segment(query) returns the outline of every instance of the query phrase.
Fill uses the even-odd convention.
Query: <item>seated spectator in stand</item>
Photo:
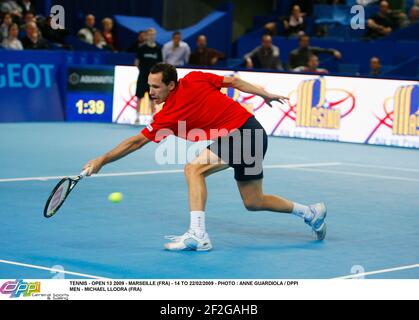
[[[26,36],[22,39],[22,44],[25,49],[32,50],[45,49],[49,49],[49,45],[47,41],[46,40],[41,38],[39,32],[37,25],[33,22],[31,22],[26,25]]]
[[[36,10],[35,6],[32,2],[31,0],[22,0],[17,4],[21,7],[22,13],[22,15],[24,15],[28,12],[30,12],[35,15],[36,15]]]
[[[3,21],[1,25],[0,26],[0,37],[3,39],[7,39],[8,35],[8,32],[10,27],[13,23],[11,14],[7,13],[3,16]]]
[[[306,66],[311,55],[317,55],[323,53],[333,55],[337,59],[341,59],[341,54],[338,50],[334,49],[328,49],[317,47],[313,47],[309,45],[310,39],[308,36],[304,35],[299,37],[299,47],[291,52],[289,56],[289,68],[294,69],[300,66]]]
[[[60,46],[61,47],[69,49],[70,48],[69,46],[65,44],[65,39],[68,34],[69,34],[68,30],[64,29],[53,29],[51,26],[51,17],[46,18],[40,28],[42,33],[42,36],[47,40]]]
[[[369,75],[372,76],[377,76],[381,74],[381,66],[380,59],[377,57],[372,57],[370,60],[370,70]]]
[[[12,0],[5,0],[1,2],[0,3],[0,12],[4,13],[3,14],[7,13],[11,14],[13,20],[18,23],[22,17],[22,8],[18,5],[16,1]]]
[[[102,50],[111,51],[113,51],[112,47],[108,45],[103,37],[101,32],[98,30],[96,30],[94,34],[94,42],[93,44],[98,48]]]
[[[87,43],[92,44],[94,43],[94,35],[97,30],[95,27],[95,16],[91,14],[90,14],[86,16],[85,21],[85,27],[78,31],[78,37],[83,41]]]
[[[23,47],[21,42],[18,38],[19,29],[17,24],[13,23],[9,26],[8,36],[6,39],[5,38],[1,44],[5,49],[22,50],[23,50]]]
[[[129,52],[136,53],[140,47],[146,43],[147,35],[146,31],[142,30],[138,32],[137,38],[135,42],[133,42],[127,50],[127,52]]]
[[[263,35],[261,45],[257,47],[250,52],[245,55],[244,58],[247,68],[257,68],[277,70],[283,70],[283,68],[280,59],[280,52],[279,48],[272,43],[272,37],[269,35]]]
[[[408,18],[408,25],[411,25],[419,22],[419,6],[418,6],[415,5],[410,8]]]
[[[171,64],[175,66],[183,66],[189,62],[190,53],[190,49],[189,45],[181,40],[181,32],[174,32],[172,36],[172,41],[170,41],[164,45],[162,50],[163,58],[163,62]]]
[[[294,5],[292,8],[291,15],[285,19],[281,21],[277,22],[271,22],[266,24],[265,27],[266,33],[272,36],[279,34],[277,28],[277,23],[283,23],[284,31],[284,35],[288,37],[296,37],[300,35],[304,34],[305,28],[304,13],[301,12],[300,6]]]
[[[113,33],[113,20],[110,18],[105,18],[102,20],[102,24],[103,28],[102,31],[102,35],[104,39],[108,46],[112,48],[113,51],[117,51],[115,37]]]
[[[306,13],[307,16],[311,16],[313,12],[315,2],[312,0],[294,0],[291,7],[297,5],[300,7],[302,12]]]
[[[20,30],[22,31],[26,30],[26,26],[28,23],[32,23],[32,22],[37,24],[37,22],[35,16],[32,12],[26,12],[23,17],[22,24],[20,26]]]
[[[392,18],[390,14],[390,10],[389,5],[387,1],[382,1],[379,6],[379,12],[371,16],[368,20],[368,26],[366,36],[369,38],[374,39],[386,36],[392,32],[394,28],[394,23]]]
[[[189,65],[206,66],[212,66],[218,63],[218,59],[224,59],[225,55],[221,52],[211,48],[207,48],[207,39],[205,35],[199,35],[197,39],[197,47],[195,51],[191,55],[189,61]]]
[[[316,55],[312,54],[309,58],[309,59],[306,66],[300,66],[294,69],[293,70],[293,71],[298,72],[302,72],[320,74],[327,74],[329,73],[328,70],[321,68],[319,68],[319,59]]]

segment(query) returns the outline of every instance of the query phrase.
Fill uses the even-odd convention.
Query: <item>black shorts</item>
[[[231,167],[234,169],[234,178],[238,181],[246,181],[259,179],[263,179],[263,168],[262,163],[268,147],[268,140],[266,132],[258,121],[253,116],[247,120],[244,125],[228,135],[217,139],[214,143],[210,144],[207,148],[217,155],[221,159]]]
[[[136,97],[140,99],[143,98],[146,92],[149,92],[148,77],[149,76],[145,76],[140,73],[140,74],[137,80],[136,95]],[[144,71],[143,74],[145,74]]]

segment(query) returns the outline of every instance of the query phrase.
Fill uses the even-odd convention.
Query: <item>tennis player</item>
[[[152,67],[148,79],[151,97],[156,104],[165,103],[161,111],[156,114],[153,122],[138,134],[125,140],[111,151],[95,159],[89,161],[84,167],[89,175],[96,173],[105,165],[139,149],[151,141],[159,142],[171,134],[193,141],[204,140],[215,140],[192,161],[185,166],[184,171],[188,188],[190,212],[190,229],[181,236],[166,237],[171,241],[165,244],[165,249],[174,251],[187,250],[207,251],[213,248],[205,226],[205,208],[207,197],[205,177],[232,166],[239,191],[245,207],[251,211],[269,211],[293,214],[304,219],[316,234],[318,240],[324,240],[326,233],[326,207],[323,202],[308,206],[293,202],[275,195],[263,194],[263,171],[262,162],[267,149],[268,140],[266,133],[254,116],[238,103],[219,91],[224,87],[231,87],[250,94],[259,95],[269,106],[273,102],[287,103],[286,97],[270,93],[238,78],[221,76],[202,72],[191,72],[178,81],[176,68],[170,64],[158,63]]]

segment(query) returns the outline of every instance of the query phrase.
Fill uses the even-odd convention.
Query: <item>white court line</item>
[[[353,274],[345,276],[334,278],[332,279],[350,279],[362,277],[369,275],[379,274],[392,272],[397,271],[410,269],[419,268],[419,264],[416,264],[412,265],[398,267],[385,269],[368,272]]]
[[[362,167],[369,168],[377,168],[384,169],[401,171],[412,172],[418,172],[419,174],[419,169],[405,168],[388,166],[374,165],[370,165],[358,163],[352,163],[346,162],[341,164],[348,166]]]
[[[290,164],[270,165],[263,165],[264,170],[266,168],[297,168],[314,167],[333,166],[343,165],[342,164],[341,162],[327,162],[325,163],[308,163],[294,164]]]
[[[379,175],[363,173],[353,172],[348,172],[331,170],[323,169],[298,168],[291,168],[289,169],[296,170],[307,171],[311,172],[315,172],[330,173],[344,175],[356,176],[374,178],[380,179],[395,180],[414,182],[419,182],[419,179],[408,178],[383,175]]]
[[[28,264],[17,262],[5,260],[0,260],[0,263],[13,265],[30,268],[35,269],[44,270],[52,272],[60,273],[78,276],[87,278],[96,279],[108,279],[108,278],[85,274],[57,269],[40,266],[36,265]]]
[[[127,176],[147,175],[158,174],[184,173],[184,169],[176,169],[174,170],[166,170],[144,171],[126,172],[118,173],[96,174],[91,176],[90,178],[108,177]],[[342,163],[334,162],[327,162],[325,163],[311,163],[293,164],[271,165],[267,165],[263,168],[296,168],[313,167],[332,166],[339,165]],[[46,176],[44,177],[34,177],[16,178],[12,178],[0,179],[0,182],[7,182],[30,181],[43,181],[60,179],[67,176]]]
[[[119,176],[132,176],[141,175],[162,174],[179,173],[183,172],[182,168],[177,170],[166,170],[148,171],[128,172],[116,173],[100,174],[96,174],[89,177],[90,178],[108,177]],[[51,176],[39,177],[17,178],[12,178],[0,179],[0,182],[7,182],[30,181],[43,181],[60,179],[66,177],[71,176],[73,175],[69,175],[65,176]]]

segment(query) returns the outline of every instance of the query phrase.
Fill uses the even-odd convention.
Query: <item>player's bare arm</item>
[[[277,101],[283,104],[287,102],[288,98],[284,96],[279,95],[270,93],[260,87],[254,85],[239,78],[233,77],[224,77],[223,83],[223,87],[232,87],[246,93],[254,94],[264,98],[266,103],[272,107],[271,102]]]
[[[107,164],[115,161],[139,149],[151,141],[141,133],[131,137],[125,140],[113,149],[105,154],[95,159],[88,161],[86,165],[82,168],[87,171],[87,175],[89,176],[94,173],[97,173],[103,166]]]

